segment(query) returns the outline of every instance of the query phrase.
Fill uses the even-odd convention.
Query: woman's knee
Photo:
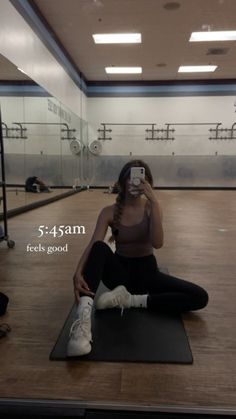
[[[102,240],[98,240],[94,242],[91,248],[91,251],[101,252],[102,250],[102,252],[111,250],[109,246],[103,241]]]
[[[89,259],[93,259],[95,258],[96,260],[102,258],[102,260],[105,256],[105,258],[109,257],[110,254],[113,253],[110,247],[104,242],[100,240],[96,241],[95,241],[92,246],[89,255]]]
[[[207,306],[209,300],[209,296],[206,290],[200,287],[198,287],[197,291],[194,296],[195,310],[201,309]]]
[[[202,295],[201,300],[202,304],[202,308],[207,306],[209,300],[209,296],[206,290],[202,289]]]

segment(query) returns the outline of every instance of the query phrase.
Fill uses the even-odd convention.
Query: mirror
[[[9,210],[47,199],[50,197],[60,195],[76,187],[84,185],[83,172],[83,160],[88,141],[88,133],[87,122],[81,119],[56,99],[50,96],[4,96],[1,92],[0,101],[3,125],[2,125],[4,140],[5,172],[7,188],[7,209]],[[26,179],[35,176],[39,177],[50,188],[50,192],[26,192],[24,187]],[[0,205],[0,213],[3,211]]]

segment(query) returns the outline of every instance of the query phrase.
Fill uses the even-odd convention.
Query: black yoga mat
[[[66,351],[70,328],[75,318],[76,307],[74,304],[67,318],[55,345],[50,355],[50,360],[83,360],[114,362],[144,362],[167,363],[176,363],[191,364],[193,360],[191,351],[182,320],[181,316],[177,315],[161,314],[138,308],[125,309],[122,316],[121,309],[93,310],[92,321],[92,335],[93,337],[92,350],[89,355],[67,358]],[[97,295],[107,290],[103,284],[100,284]]]

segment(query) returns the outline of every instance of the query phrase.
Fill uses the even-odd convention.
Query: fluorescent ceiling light
[[[142,73],[142,67],[106,67],[105,69],[106,73],[111,74],[138,74]]]
[[[99,44],[114,43],[141,43],[141,34],[139,33],[130,33],[124,34],[120,33],[117,33],[113,34],[94,34],[92,35],[95,43]]]
[[[198,66],[200,65],[196,65],[194,66],[180,66],[178,70],[178,72],[212,72],[216,70],[217,66],[213,65],[206,65]]]
[[[27,75],[27,73],[23,70],[18,67],[17,68],[18,70],[24,74]]]
[[[191,42],[211,41],[232,41],[236,40],[236,31],[204,31],[200,32],[193,32],[189,40]]]

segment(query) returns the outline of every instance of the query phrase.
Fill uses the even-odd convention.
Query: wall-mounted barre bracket
[[[102,133],[102,137],[98,137],[98,140],[112,140],[112,137],[107,137],[106,134],[107,132],[111,133],[112,131],[112,129],[107,129],[106,127],[106,123],[102,123],[100,124],[104,127],[101,129],[96,130],[100,133]]]
[[[2,126],[2,130],[3,138],[9,138],[9,129],[6,123],[2,122],[1,124]]]
[[[27,128],[23,128],[22,123],[13,122],[13,124],[18,126],[20,128],[13,128],[11,129],[17,132],[20,132],[20,136],[19,138],[23,139],[27,139],[28,137],[23,134],[27,131]]]
[[[60,124],[63,125],[67,128],[63,129],[62,127],[61,132],[66,132],[66,137],[61,137],[61,140],[74,140],[77,138],[74,136],[73,135],[76,131],[76,129],[70,129],[68,125],[69,124],[64,123]],[[72,134],[72,137],[71,135]]]
[[[61,133],[67,132],[65,133],[67,133],[66,137],[61,136],[61,140],[75,140],[76,138],[75,136],[71,136],[71,133],[75,133],[76,131],[76,129],[70,129],[68,125],[69,124],[63,123],[49,123],[31,122],[25,122],[15,123],[14,121],[14,124],[23,125],[46,125],[58,126],[62,126],[66,127],[61,129]],[[23,128],[23,130],[26,130],[26,128]]]
[[[209,137],[209,140],[218,140],[223,139],[223,137],[219,137],[219,132],[220,132],[224,129],[220,128],[219,127],[223,124],[221,123],[216,123],[216,127],[214,128],[210,128],[209,131],[211,133],[215,133],[215,137]]]
[[[175,132],[175,130],[174,129],[170,129],[168,125],[167,128],[168,129],[154,129],[154,123],[152,129],[146,129],[146,132],[150,132],[151,134],[151,138],[149,137],[146,138],[146,140],[150,140],[165,141],[173,141],[174,139],[174,138],[169,136],[169,134]],[[164,136],[160,137],[159,136],[155,137],[155,133],[159,134],[160,133],[166,134]]]
[[[234,128],[236,124],[236,122],[232,124],[231,129],[231,138],[229,139],[235,139],[234,134],[235,128]]]

